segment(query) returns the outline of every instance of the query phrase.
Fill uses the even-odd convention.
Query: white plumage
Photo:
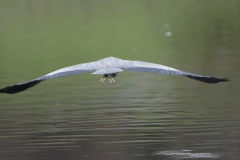
[[[160,74],[164,74],[181,75],[197,80],[208,83],[213,83],[224,82],[229,81],[228,78],[219,78],[208,76],[199,75],[186,72],[169,67],[157,64],[139,61],[137,61],[123,60],[118,58],[112,57],[108,57],[94,62],[85,63],[67,67],[55,71],[38,78],[34,79],[30,81],[11,86],[10,86],[0,89],[0,93],[7,93],[11,94],[20,92],[34,86],[42,81],[54,78],[71,75],[76,74],[80,74],[95,71],[91,74],[101,74],[107,76],[105,75],[110,75],[116,73],[121,72],[124,70],[132,71],[137,72],[151,72]]]

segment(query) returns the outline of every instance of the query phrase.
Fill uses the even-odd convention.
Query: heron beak
[[[100,83],[104,83],[105,79],[103,76],[100,80]]]

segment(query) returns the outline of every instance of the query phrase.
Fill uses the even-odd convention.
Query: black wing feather
[[[43,81],[45,80],[34,80],[20,84],[9,86],[8,86],[4,88],[0,89],[0,93],[5,93],[12,94],[20,92],[32,87],[38,84]]]
[[[225,82],[230,81],[229,78],[225,77],[223,78],[209,77],[204,77],[203,75],[203,77],[191,75],[183,75],[185,76],[195,80],[201,81],[207,83],[214,83]]]

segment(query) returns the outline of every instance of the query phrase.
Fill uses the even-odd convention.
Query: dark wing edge
[[[128,65],[131,67],[121,67],[122,69],[131,71],[140,72],[149,72],[161,74],[181,75],[182,75],[192,79],[207,83],[213,83],[226,82],[230,81],[229,78],[225,77],[223,78],[219,78],[208,76],[201,75],[195,74],[188,72],[183,71],[172,68],[166,66],[155,64],[145,62],[137,61],[128,62],[132,65]]]
[[[207,83],[213,83],[226,82],[230,81],[229,78],[225,77],[223,78],[219,78],[207,76],[203,76],[189,75],[183,75],[185,76],[192,79]]]
[[[0,89],[0,93],[4,93],[11,94],[17,93],[23,91],[36,85],[45,80],[33,80],[31,81],[30,81],[23,83],[10,86],[8,86],[4,88]]]
[[[79,74],[89,72],[93,70],[83,70],[85,69],[77,70],[72,70],[62,71],[62,69],[58,70],[41,77],[34,79],[30,81],[14,85],[5,87],[5,88],[0,89],[0,93],[14,94],[20,92],[21,92],[38,84],[43,81],[59,77],[71,75],[75,74]],[[65,69],[64,67],[63,69]]]

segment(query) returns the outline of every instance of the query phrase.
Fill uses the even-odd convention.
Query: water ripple
[[[205,153],[192,153],[192,150],[184,150],[176,151],[172,150],[174,151],[162,151],[155,153],[158,155],[162,155],[171,156],[169,157],[177,159],[182,158],[219,158],[223,156],[224,155],[219,154]]]

